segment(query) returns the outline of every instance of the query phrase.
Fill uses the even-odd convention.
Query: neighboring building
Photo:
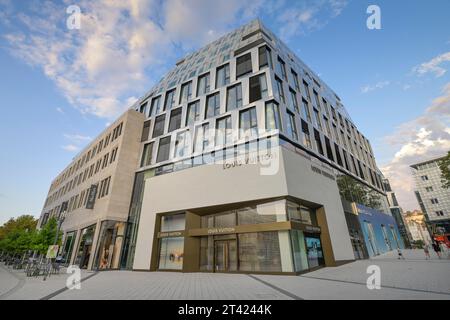
[[[357,250],[364,254],[365,247],[362,228],[356,218],[351,226],[358,229],[357,241],[350,236],[338,181],[343,175],[366,190],[351,202],[357,203],[370,194],[367,204],[380,208],[375,215],[382,214],[385,225],[394,225],[370,144],[350,118],[337,95],[267,28],[255,20],[180,60],[173,69],[132,107],[143,115],[132,128],[140,131],[140,146],[132,145],[126,173],[128,180],[122,184],[127,186],[129,213],[123,243],[121,267],[136,270],[162,270],[232,272],[251,272],[297,274],[323,266],[335,266],[354,260]],[[96,268],[106,247],[89,242],[96,257],[89,264]],[[97,243],[111,243],[109,233],[104,240],[102,231]],[[85,237],[75,241],[80,249],[87,242]],[[65,221],[62,228],[66,234],[70,229]],[[119,219],[111,217],[106,219],[123,222],[122,214]],[[73,253],[72,262],[78,263],[77,255]],[[95,235],[101,227],[97,219]],[[116,263],[105,265],[111,268],[118,267]],[[106,253],[106,261],[113,259]],[[112,233],[118,243],[117,233]],[[108,199],[115,200],[111,193]]]
[[[73,160],[52,182],[40,219],[39,226],[43,226],[50,217],[65,217],[61,228],[64,232],[64,245],[61,251],[66,263],[76,264],[83,268],[118,268],[119,264],[123,238],[129,210],[129,206],[135,172],[138,161],[140,141],[144,118],[142,114],[133,110],[129,110],[115,121],[84,149]]]
[[[425,216],[427,225],[431,234],[436,235],[450,234],[450,190],[446,189],[442,187],[441,176],[442,173],[438,165],[440,160],[444,157],[440,157],[412,165],[411,165],[413,177],[416,185],[416,189],[415,194],[422,211]]]
[[[417,210],[411,212],[407,211],[404,216],[405,218],[406,224],[410,232],[413,241],[421,241],[425,243],[430,244],[431,242],[431,238],[426,225],[426,221],[425,217],[423,213]]]
[[[392,189],[388,179],[383,178],[384,189],[386,192],[388,200],[391,213],[395,220],[399,231],[403,241],[406,247],[410,247],[411,235],[407,226],[406,225],[403,214],[403,211],[398,202],[395,193]]]

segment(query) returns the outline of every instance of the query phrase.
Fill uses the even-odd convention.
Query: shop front
[[[284,199],[275,201],[250,205],[222,211],[208,212],[213,210],[192,211],[159,216],[159,231],[154,242],[157,249],[152,261],[152,270],[175,270],[187,272],[201,271],[206,272],[264,273],[273,274],[297,274],[323,266],[325,262],[321,238],[321,229],[317,223],[315,209]]]

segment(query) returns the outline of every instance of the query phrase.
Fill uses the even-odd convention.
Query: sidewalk
[[[41,298],[74,300],[81,299],[160,299],[178,300],[183,299],[219,299],[242,300],[246,299],[265,300],[289,299],[440,299],[450,300],[450,260],[446,259],[439,260],[433,254],[431,260],[425,260],[422,250],[404,250],[405,260],[398,260],[395,252],[376,257],[372,259],[358,261],[337,267],[329,267],[299,276],[252,275],[240,274],[156,272],[106,271],[97,273],[82,271],[81,290],[65,290],[66,274],[62,273],[44,282],[41,278],[21,278],[20,273],[0,267],[0,299],[43,299]],[[369,290],[365,284],[368,276],[366,272],[368,265],[378,265],[381,271],[381,290]]]

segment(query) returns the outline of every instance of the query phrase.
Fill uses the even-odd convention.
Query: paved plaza
[[[438,259],[432,252],[432,259],[426,261],[422,250],[404,250],[405,260],[398,260],[395,252],[382,255],[372,259],[353,262],[342,266],[325,268],[299,276],[254,275],[210,273],[142,272],[122,271],[82,272],[81,290],[67,290],[65,285],[68,274],[53,275],[45,281],[41,278],[27,278],[22,271],[11,270],[0,264],[0,299],[63,299],[67,300],[90,299],[225,299],[237,300],[250,299],[264,300],[287,299],[450,299],[450,259]],[[378,265],[381,271],[381,289],[368,290],[365,282],[369,276],[366,272],[369,265]]]

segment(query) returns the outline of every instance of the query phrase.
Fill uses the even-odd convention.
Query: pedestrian
[[[423,248],[426,258],[426,260],[430,259],[430,257],[429,248],[427,243],[425,243]]]
[[[432,243],[434,244],[432,245],[434,250],[436,253],[439,259],[441,259],[441,249],[438,243],[436,241]]]
[[[398,255],[398,259],[402,259],[405,260],[405,259],[400,249],[401,248],[397,248]]]

